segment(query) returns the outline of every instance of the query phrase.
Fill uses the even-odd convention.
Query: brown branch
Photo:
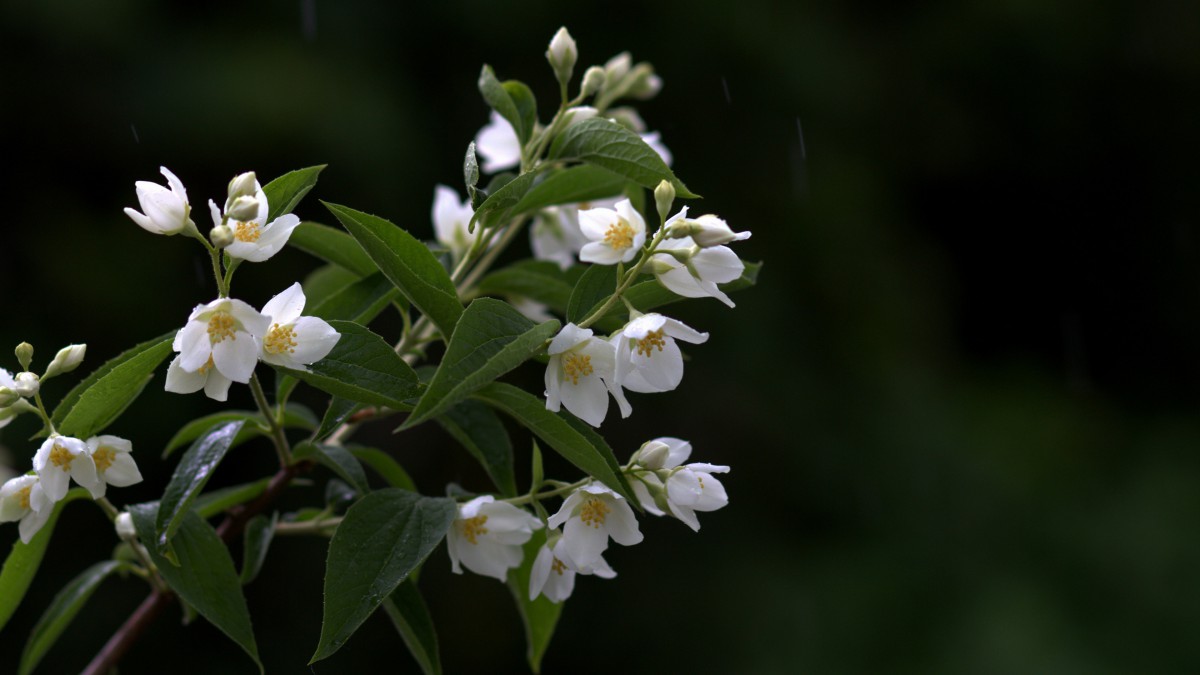
[[[175,599],[169,591],[154,590],[115,633],[82,673],[86,675],[105,675],[114,669],[126,652],[141,636],[149,625],[156,620],[163,609]],[[272,477],[263,493],[255,501],[232,508],[216,530],[221,539],[227,543],[240,535],[249,520],[266,509],[286,488],[297,474],[310,468],[310,463],[300,463],[282,468]]]

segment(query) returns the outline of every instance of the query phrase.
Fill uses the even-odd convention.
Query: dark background
[[[265,179],[304,165],[330,164],[300,217],[330,222],[317,197],[380,214],[426,238],[434,183],[459,186],[461,153],[487,115],[474,87],[481,61],[532,85],[547,117],[555,86],[541,53],[560,24],[578,40],[582,68],[626,49],[655,64],[666,86],[642,114],[675,154],[678,175],[706,198],[693,212],[713,211],[755,236],[736,249],[745,259],[766,260],[759,288],[736,296],[736,310],[702,299],[673,312],[713,338],[694,350],[683,387],[672,395],[634,397],[635,416],[604,425],[621,458],[649,437],[674,434],[693,440],[696,460],[730,464],[728,509],[703,516],[700,535],[670,520],[643,520],[644,544],[610,551],[617,580],[580,579],[544,665],[551,672],[1075,673],[1194,672],[1199,665],[1200,456],[1196,199],[1200,71],[1200,4],[1139,2],[702,3],[668,0],[637,7],[595,2],[294,3],[8,2],[0,6],[0,40],[9,56],[1,73],[5,224],[0,242],[0,347],[32,341],[42,362],[67,342],[89,343],[87,371],[134,343],[182,325],[190,308],[215,296],[198,245],[146,234],[123,215],[137,179],[161,182],[160,163],[178,173],[198,210],[237,172],[254,168]],[[481,576],[452,577],[442,548],[420,580],[439,628],[447,672],[522,672],[522,628],[503,586]],[[319,634],[324,540],[279,539],[260,579],[246,590],[261,651],[270,672],[302,672]],[[0,671],[13,670],[26,633],[61,586],[114,545],[103,514],[84,505],[66,511],[32,591],[0,639]],[[184,629],[173,607],[121,664],[121,673],[253,672],[238,648],[202,621]],[[132,439],[147,483],[111,494],[119,504],[154,498],[173,467],[156,456],[178,424],[219,407],[203,397],[161,393],[161,376],[110,431]],[[44,663],[44,673],[80,669],[145,593],[139,581],[108,581]],[[434,427],[402,436],[365,436],[407,464],[425,493],[439,494],[448,481],[486,488],[471,460]],[[417,668],[382,615],[314,673]],[[258,306],[316,264],[291,250],[237,274],[236,295]],[[274,458],[265,443],[232,454],[212,483],[220,486],[269,471]],[[22,471],[34,449],[28,419],[6,428],[2,441]],[[286,508],[319,498],[323,474],[295,493]],[[517,434],[519,475],[526,475],[527,440]],[[70,386],[65,377],[45,388],[52,399]],[[235,386],[233,403],[249,407],[248,392]]]

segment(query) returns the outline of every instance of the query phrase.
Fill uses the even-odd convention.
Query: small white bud
[[[236,221],[248,221],[253,219],[257,216],[259,208],[259,200],[253,196],[243,195],[238,197],[228,204],[225,211],[225,215],[229,218]]]
[[[6,409],[22,397],[12,389],[6,387],[0,386],[0,409]]]
[[[616,86],[628,73],[632,65],[632,58],[630,52],[622,52],[611,59],[605,64],[606,84],[609,88]]]
[[[605,80],[605,73],[604,69],[598,66],[592,66],[587,69],[584,74],[581,86],[581,96],[586,97],[591,96],[597,92],[604,86]]]
[[[227,209],[229,203],[242,196],[254,196],[257,190],[256,173],[252,171],[240,174],[234,177],[230,182],[228,186]]]
[[[676,195],[676,191],[673,185],[667,180],[662,180],[654,191],[656,206],[661,222],[665,222],[672,206]]]
[[[565,27],[561,27],[552,39],[545,56],[554,70],[559,82],[565,85],[571,78],[577,58],[577,52],[576,43]]]
[[[86,344],[80,344],[78,345],[70,345],[60,350],[49,365],[43,376],[43,379],[72,371],[77,368],[85,357],[86,349]]]
[[[115,529],[118,537],[124,541],[131,542],[137,538],[136,530],[131,515],[127,512],[123,512],[118,514],[114,522]]]
[[[583,121],[597,116],[598,112],[596,108],[589,106],[576,106],[565,111],[566,123],[563,128],[565,129]]]
[[[662,87],[662,79],[654,74],[652,66],[647,63],[641,63],[634,68],[631,75],[632,82],[628,90],[628,95],[634,98],[644,100],[652,98],[660,92]]]
[[[690,221],[691,229],[690,235],[699,247],[705,248],[727,244],[736,241],[747,239],[752,235],[749,231],[734,233],[724,220],[713,214],[707,214]]]
[[[653,440],[644,444],[635,455],[635,462],[645,468],[652,470],[664,469],[666,460],[670,452],[670,447],[666,444],[657,440]]]
[[[26,398],[36,396],[40,389],[40,381],[38,375],[27,371],[17,374],[14,378],[15,385],[12,389],[19,395]]]
[[[226,225],[221,225],[213,228],[210,232],[210,240],[215,247],[219,249],[223,249],[234,243],[234,235],[232,229]]]
[[[34,349],[32,345],[26,342],[22,342],[14,350],[15,355],[23,369],[28,369],[33,358],[34,353]]]

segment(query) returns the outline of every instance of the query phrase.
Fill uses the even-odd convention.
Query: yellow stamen
[[[264,340],[264,351],[270,354],[294,353],[297,345],[296,339],[296,334],[292,326],[281,326],[275,323]]]
[[[97,468],[98,472],[104,473],[111,467],[115,460],[116,452],[107,446],[101,446],[94,452],[92,456]]]
[[[65,471],[69,471],[70,465],[74,458],[68,449],[56,443],[53,447],[49,454],[49,459],[51,463]]]
[[[598,530],[605,523],[606,515],[612,511],[604,502],[598,499],[592,498],[587,501],[582,508],[580,514],[581,521],[586,525],[589,525]]]
[[[198,374],[206,375],[215,365],[213,360],[213,356],[210,354],[207,362],[198,369]]]
[[[555,557],[552,563],[552,570],[560,576],[563,574],[566,569],[565,565],[562,561]]]
[[[223,312],[214,313],[208,323],[207,331],[211,344],[216,344],[222,342],[225,338],[235,339],[236,321],[228,312]]]
[[[655,347],[661,352],[664,348],[665,342],[663,331],[660,329],[649,333],[646,337],[636,341],[637,348],[637,352],[648,357],[652,355],[652,352]]]
[[[238,242],[251,243],[257,242],[261,235],[261,229],[257,222],[251,221],[249,222],[237,222],[235,226],[234,237]]]
[[[633,227],[623,219],[620,218],[611,225],[607,231],[603,241],[615,250],[623,250],[631,247],[635,233]]]
[[[566,377],[569,378],[574,385],[579,385],[579,377],[585,377],[593,373],[594,369],[590,363],[590,356],[576,353],[570,353],[565,356],[563,360],[563,367]]]
[[[32,486],[28,486],[23,488],[17,492],[20,507],[24,510],[28,510],[31,508],[30,503],[30,494]]]
[[[477,544],[477,537],[488,533],[488,529],[484,526],[488,519],[488,515],[482,515],[463,520],[461,525],[464,537],[472,544]]]

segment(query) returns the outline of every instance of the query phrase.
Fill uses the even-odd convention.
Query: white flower
[[[676,320],[657,313],[649,313],[630,320],[617,336],[616,380],[619,385],[629,390],[642,393],[663,392],[675,389],[683,377],[683,358],[675,339],[699,345],[708,339],[708,334],[699,332]]]
[[[744,269],[744,264],[731,249],[725,246],[701,247],[689,236],[665,240],[659,243],[648,265],[661,284],[678,295],[691,298],[710,296],[718,299],[729,307],[736,306],[716,285],[739,279]],[[668,232],[686,225],[686,206],[679,213],[671,217],[664,225]],[[673,251],[677,254],[667,253],[663,251]]]
[[[233,240],[224,250],[232,257],[250,262],[263,262],[278,253],[286,244],[292,232],[301,222],[295,214],[285,214],[268,223],[266,222],[270,212],[267,197],[256,179],[253,183],[254,195],[251,199],[248,195],[230,196],[225,205],[226,212],[224,218],[214,201],[208,200],[214,228],[226,225],[232,230]],[[240,175],[231,182],[230,190],[245,189],[248,178],[239,181]]]
[[[606,340],[592,337],[593,333],[590,329],[582,329],[569,322],[552,341],[548,348],[549,360],[545,376],[547,409],[557,412],[563,404],[572,413],[594,427],[600,426],[607,413],[609,392],[616,399],[623,417],[629,417],[632,409],[615,379],[615,345]]]
[[[136,223],[149,232],[166,235],[174,235],[196,225],[190,220],[190,207],[185,188],[176,176],[165,167],[160,167],[160,171],[167,179],[170,189],[154,183],[139,181],[135,183],[136,192],[143,214],[131,208],[125,208],[124,212]]]
[[[484,173],[493,173],[518,166],[521,160],[522,147],[516,132],[508,121],[497,112],[491,111],[489,123],[480,129],[475,139],[476,151],[484,159],[483,168]]]
[[[57,502],[66,495],[71,478],[94,494],[97,490],[104,491],[96,484],[99,480],[95,464],[86,444],[79,439],[63,436],[52,436],[42,444],[33,459],[33,466],[40,479],[40,484],[50,502]]]
[[[39,477],[35,475],[25,475],[10,479],[0,487],[0,522],[8,522],[19,521],[19,534],[22,542],[28,545],[36,534],[45,524],[53,512],[52,502],[45,493]]]
[[[569,597],[573,591],[576,574],[594,575],[607,579],[613,578],[617,575],[601,556],[593,565],[580,567],[575,565],[564,551],[558,549],[561,538],[555,536],[553,542],[549,541],[540,549],[531,568],[529,598],[531,602],[539,595],[545,595],[551,602],[560,603]]]
[[[40,389],[40,379],[37,374],[30,372],[20,372],[13,378],[14,382],[13,390],[19,395],[26,398],[33,397],[37,395]]]
[[[565,270],[575,263],[576,258],[582,248],[589,241],[580,228],[579,215],[581,210],[588,210],[594,208],[614,208],[617,202],[617,197],[595,201],[570,204],[543,210],[542,214],[536,219],[530,231],[532,250],[536,259],[553,261]]]
[[[173,349],[181,354],[169,365],[165,386],[165,390],[177,393],[191,393],[203,388],[209,397],[219,401],[225,401],[230,380],[247,384],[258,360],[259,352],[259,339],[266,334],[270,324],[270,319],[254,310],[249,304],[236,299],[220,298],[207,304],[195,306],[185,327],[178,332],[174,340]]]
[[[469,198],[460,201],[457,192],[443,184],[435,187],[435,198],[432,210],[432,218],[436,240],[450,250],[453,259],[458,260],[462,258],[478,238],[484,236],[484,230],[480,223],[476,225],[474,235],[468,231],[468,226],[474,214]]]
[[[677,438],[663,437],[648,442],[636,453],[630,482],[635,495],[645,510],[655,515],[666,515],[662,506],[696,532],[701,528],[695,512],[715,511],[727,505],[728,497],[722,483],[711,474],[726,473],[730,470],[728,466],[703,463],[683,464],[693,451],[689,442]],[[666,475],[665,486],[662,478]]]
[[[541,521],[524,510],[504,502],[495,502],[493,496],[485,495],[460,505],[458,517],[453,523],[447,535],[447,545],[453,572],[462,574],[460,563],[475,573],[505,581],[508,569],[521,565],[523,556],[522,547],[530,538],[533,531],[542,527]]]
[[[549,526],[555,528],[562,526],[564,533],[559,546],[577,569],[593,568],[602,562],[601,556],[607,548],[610,537],[619,544],[627,546],[639,543],[643,538],[631,507],[622,497],[607,487],[596,483],[591,483],[574,491],[564,502],[559,511],[548,519]]]
[[[89,488],[93,498],[103,497],[106,491],[106,485],[117,487],[126,487],[142,481],[142,476],[131,454],[132,446],[130,441],[111,435],[102,435],[90,438],[86,442],[87,449],[93,460],[98,478],[94,488]]]
[[[262,341],[261,358],[267,363],[297,370],[308,371],[307,366],[326,357],[340,339],[340,335],[331,325],[321,318],[310,316],[301,316],[306,300],[301,285],[297,282],[270,300],[264,307],[262,313],[270,318],[271,326]]]
[[[582,247],[579,257],[581,261],[608,265],[631,261],[644,244],[646,236],[646,229],[644,219],[633,207],[629,199],[617,202],[615,211],[605,208],[596,208],[580,211],[578,215],[581,231],[591,241]]]

